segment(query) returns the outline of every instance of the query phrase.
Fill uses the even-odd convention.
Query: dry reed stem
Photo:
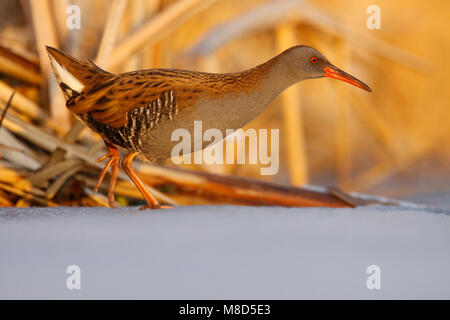
[[[350,180],[352,171],[352,154],[351,127],[351,106],[349,103],[352,99],[350,92],[344,86],[334,87],[337,96],[336,101],[339,101],[336,111],[336,122],[335,120],[336,128],[336,167],[337,185],[340,186]],[[347,70],[347,63],[351,58],[352,53],[350,49],[342,39],[338,39],[336,45],[335,44],[337,54],[336,55],[338,65],[342,66],[344,70]]]
[[[32,186],[31,182],[27,179],[21,176],[14,170],[0,166],[0,182],[5,183],[25,192],[31,193],[38,196],[43,196],[46,194],[40,189],[36,188]]]
[[[30,51],[23,47],[23,45],[19,45],[18,43],[11,39],[8,39],[0,38],[0,47],[2,51],[6,50],[11,53],[15,56],[19,57],[23,60],[27,62],[25,63],[33,66],[33,70],[39,68],[39,56],[34,53]]]
[[[152,44],[154,45],[147,45],[142,47],[141,54],[141,62],[140,69],[153,68],[159,65],[156,63],[158,47],[159,47],[157,43]],[[146,9],[145,16],[151,19],[161,11],[162,4],[161,0],[150,3],[146,1]]]
[[[12,194],[22,197],[27,200],[33,201],[40,204],[47,206],[56,207],[58,206],[58,204],[54,202],[34,195],[30,193],[24,192],[24,191],[9,185],[0,182],[0,189],[2,189]]]
[[[24,151],[28,151],[29,154],[31,154],[31,150],[18,140],[11,134],[7,131],[3,130],[0,133],[1,140],[0,150],[5,158],[12,162],[23,166],[29,169],[34,170],[38,169],[40,165],[37,161],[24,153]],[[16,92],[14,91],[10,97],[1,115],[0,120],[0,130],[5,117],[7,112],[11,105],[12,100]]]
[[[57,91],[55,80],[50,78],[51,76],[51,68],[45,46],[59,47],[52,14],[48,0],[29,0],[35,36],[36,42],[36,46],[39,57],[42,75],[44,84],[44,88],[48,89],[50,101],[50,115],[51,119],[63,125],[68,125],[69,121],[68,112],[63,108],[60,107],[63,100],[61,92]]]
[[[145,0],[134,0],[129,3],[129,9],[128,14],[124,15],[124,19],[121,27],[120,34],[122,35],[141,26],[148,17],[150,19],[151,14],[147,15],[147,9],[149,2]],[[142,63],[143,51],[141,53],[133,56],[128,59],[122,65],[123,70],[135,70],[142,69]],[[150,2],[150,4],[154,3],[156,2]]]
[[[205,9],[217,0],[179,0],[161,13],[158,14],[143,26],[119,43],[113,51],[110,60],[110,67],[115,68],[124,61],[144,46],[149,45],[159,40],[175,29],[191,17]]]
[[[20,63],[9,58],[2,54],[0,54],[0,73],[5,74],[17,79],[27,82],[34,85],[40,85],[42,81],[41,75],[37,72],[21,63]]]
[[[67,132],[63,138],[64,141],[68,143],[74,143],[84,128],[85,127],[83,123],[77,119],[76,119],[73,125],[69,131]],[[65,152],[62,148],[57,148],[52,154],[49,160],[45,166],[45,168],[46,168],[52,165],[61,161],[65,156]]]
[[[109,64],[109,60],[113,49],[115,45],[118,30],[125,7],[127,0],[113,0],[111,7],[105,27],[97,55],[95,60],[98,65],[103,68],[107,68]]]
[[[30,176],[29,178],[32,184],[36,186],[41,186],[45,184],[48,180],[52,179],[61,174],[69,170],[75,166],[76,167],[80,162],[80,160],[75,158],[71,158],[64,161],[59,162],[45,168]]]
[[[25,168],[29,170],[38,170],[41,166],[41,164],[33,157],[27,154],[26,154],[21,150],[15,149],[15,148],[0,146],[0,154],[1,154],[3,158],[7,159],[12,163],[18,166]],[[4,134],[0,134],[1,137],[4,137]]]
[[[24,180],[16,171],[2,166],[0,164],[0,181],[6,183],[13,184],[17,184]]]
[[[46,133],[37,127],[16,117],[11,114],[7,114],[4,120],[4,126],[9,130],[15,134],[29,141],[35,145],[40,147],[48,151],[52,151],[55,150],[59,143],[59,139],[52,135]]]
[[[287,152],[289,171],[290,183],[296,187],[308,182],[308,172],[307,165],[308,161],[306,156],[305,143],[301,105],[300,89],[296,86],[288,89],[281,94],[284,133],[283,133]],[[290,47],[296,43],[296,39],[294,26],[289,24],[285,24],[278,29],[277,36],[277,48],[281,51],[285,48]]]
[[[9,195],[1,190],[0,191],[0,207],[9,207],[13,206],[13,204],[10,200],[9,197],[10,199]]]
[[[14,97],[11,103],[11,107],[22,113],[36,120],[45,121],[47,116],[36,103],[29,99],[21,93],[17,92]],[[7,102],[15,90],[7,84],[0,80],[0,99]]]
[[[27,208],[31,206],[31,205],[30,201],[24,198],[22,198],[17,201],[15,206],[18,207],[23,208]]]
[[[15,89],[11,94],[3,111],[2,112],[0,119],[0,129],[1,127],[3,122],[7,112],[8,112],[8,110],[11,106],[12,100],[13,98],[16,93]]]
[[[53,199],[54,197],[57,193],[63,186],[67,180],[83,167],[83,164],[79,163],[63,173],[63,174],[59,175],[57,179],[47,188],[46,193],[46,198],[49,199]]]
[[[82,201],[84,206],[88,205],[89,206],[95,206],[99,205],[103,207],[109,207],[108,200],[108,198],[98,193],[94,193],[93,189],[85,187],[83,189],[84,193],[88,196],[87,200],[85,197]],[[120,203],[116,205],[120,206]]]
[[[56,34],[58,43],[63,44],[66,42],[67,35],[69,32],[67,25],[67,16],[68,18],[67,10],[68,6],[74,1],[71,0],[51,0],[52,10],[54,20],[53,24],[56,26],[55,29]]]
[[[41,69],[41,73],[46,80],[50,73],[51,69],[45,46],[47,45],[55,47],[58,47],[58,45],[55,28],[53,22],[49,1],[47,0],[29,0],[30,8],[36,42],[36,47],[39,57]]]

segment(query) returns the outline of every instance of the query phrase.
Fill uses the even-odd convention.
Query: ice
[[[450,299],[450,212],[446,210],[408,207],[387,207],[378,205],[348,209],[215,206],[181,206],[171,210],[141,211],[136,208],[120,208],[113,210],[106,208],[0,208],[0,298],[63,299],[121,298],[128,299],[252,299],[351,298],[386,299],[399,298]],[[81,269],[81,290],[66,289],[66,270],[69,265],[78,265]],[[365,271],[370,264],[381,268],[381,289],[368,290],[366,283],[369,274]]]

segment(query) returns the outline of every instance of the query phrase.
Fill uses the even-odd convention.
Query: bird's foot
[[[141,193],[147,204],[141,208],[141,210],[148,209],[169,209],[173,207],[167,206],[161,206],[154,196],[150,192],[139,178],[135,172],[132,166],[132,162],[133,158],[137,155],[137,152],[131,152],[127,155],[126,155],[122,161],[122,167],[127,174]]]
[[[119,168],[119,164],[121,157],[120,153],[116,148],[112,146],[108,146],[109,152],[103,156],[98,159],[97,162],[100,162],[108,158],[109,158],[99,177],[96,185],[94,188],[94,192],[95,194],[98,190],[109,168],[111,167],[111,178],[109,187],[108,192],[108,200],[110,208],[115,208],[116,204],[114,194],[114,189],[117,178]]]

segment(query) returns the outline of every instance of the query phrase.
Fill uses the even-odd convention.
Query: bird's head
[[[287,60],[289,68],[293,71],[302,79],[312,79],[316,78],[327,77],[343,81],[349,83],[366,91],[371,92],[371,88],[361,81],[330,63],[327,58],[314,48],[307,46],[297,46],[286,50],[284,54]]]

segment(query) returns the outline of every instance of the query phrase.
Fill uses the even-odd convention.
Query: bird
[[[280,94],[287,88],[300,81],[326,77],[344,81],[368,92],[372,91],[370,87],[358,79],[335,66],[322,54],[317,50],[307,45],[298,45],[288,49],[265,62],[245,71],[232,73],[211,73],[178,69],[159,68],[133,71],[115,74],[103,70],[90,60],[81,61],[57,49],[46,46],[51,66],[57,82],[65,97],[68,110],[104,139],[108,152],[97,161],[108,160],[93,191],[97,191],[110,167],[111,175],[108,193],[109,207],[115,207],[114,189],[120,163],[123,169],[143,196],[147,204],[143,208],[158,209],[167,207],[160,204],[145,186],[133,169],[132,162],[137,155],[144,160],[152,162],[156,160],[170,158],[172,149],[178,142],[171,139],[172,132],[177,129],[185,129],[192,134],[194,129],[194,121],[202,121],[203,131],[212,128],[219,129],[226,137],[226,129],[239,129],[254,119]],[[201,145],[193,145],[192,151],[197,151],[207,146],[209,142],[205,142]],[[121,154],[118,148],[128,151],[121,161]]]

